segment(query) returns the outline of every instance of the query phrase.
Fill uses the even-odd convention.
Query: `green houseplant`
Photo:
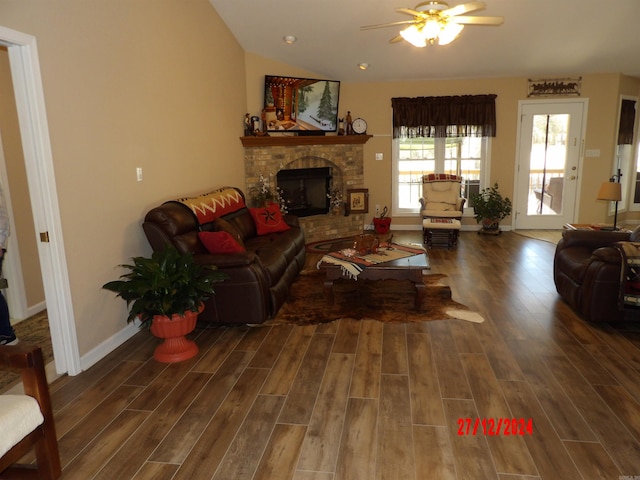
[[[483,189],[479,193],[470,195],[470,203],[474,210],[474,215],[477,222],[482,224],[483,231],[499,232],[499,222],[510,215],[512,210],[512,205],[511,200],[507,197],[503,197],[499,191],[498,183],[496,182],[493,186]]]
[[[197,354],[198,350],[194,342],[183,337],[194,330],[198,314],[202,311],[204,301],[214,294],[214,283],[223,281],[227,275],[210,266],[202,266],[197,264],[190,253],[181,254],[175,247],[168,245],[164,250],[152,253],[151,258],[141,257],[132,258],[133,264],[120,265],[128,270],[119,279],[104,284],[102,288],[113,292],[126,301],[129,308],[128,322],[140,319],[141,325],[149,326],[153,334],[166,340],[154,351],[154,359],[165,362],[183,361]]]

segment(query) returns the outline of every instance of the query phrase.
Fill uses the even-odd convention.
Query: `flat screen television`
[[[338,127],[338,110],[340,81],[265,75],[264,106],[266,130],[270,132],[296,132],[300,134],[323,134],[327,132],[336,132]]]

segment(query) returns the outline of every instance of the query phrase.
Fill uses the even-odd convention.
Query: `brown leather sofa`
[[[619,308],[619,300],[622,262],[620,253],[614,246],[617,241],[640,241],[640,226],[634,232],[575,230],[565,230],[557,246],[554,258],[554,280],[557,291],[563,299],[568,304],[584,319],[593,322],[605,322],[637,319],[637,313]]]
[[[203,220],[198,215],[201,211],[189,207],[183,200],[166,202],[148,212],[144,220],[143,229],[154,251],[160,250],[167,244],[172,244],[181,252],[192,252],[197,263],[214,265],[227,274],[229,279],[215,285],[215,295],[205,303],[205,308],[199,317],[199,321],[229,324],[237,323],[248,324],[262,323],[275,315],[287,297],[290,286],[304,266],[306,254],[304,236],[296,216],[284,215],[284,220],[290,228],[281,232],[258,235],[253,218],[245,204],[242,191],[234,187],[225,187],[193,199],[223,192],[238,200],[230,209],[227,203],[214,201],[206,206],[209,216]],[[221,231],[230,232],[247,250],[239,253],[210,253],[199,238],[199,232]],[[217,215],[216,208],[223,214]]]

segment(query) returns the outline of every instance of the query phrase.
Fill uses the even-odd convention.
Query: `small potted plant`
[[[263,175],[261,174],[259,178],[258,184],[252,187],[249,192],[253,206],[258,207],[266,206],[269,204],[274,203],[278,205],[283,215],[288,213],[288,208],[287,203],[283,196],[283,191],[278,187],[272,188]]]
[[[182,254],[173,246],[168,245],[163,251],[154,252],[150,258],[142,257],[132,257],[133,264],[120,265],[129,270],[117,280],[106,283],[102,288],[112,291],[125,300],[129,309],[128,321],[140,320],[142,326],[149,326],[153,335],[166,340],[154,351],[154,359],[163,362],[175,362],[185,360],[197,354],[198,348],[194,342],[185,338],[195,327],[198,314],[202,311],[204,302],[214,294],[214,283],[223,281],[227,275],[211,266],[203,266],[196,264],[191,253]]]
[[[473,206],[477,223],[482,223],[482,228],[481,232],[490,233],[500,233],[499,225],[501,220],[511,214],[512,208],[511,200],[507,197],[503,197],[498,190],[498,183],[496,182],[493,186],[482,190],[479,193],[470,195],[470,204]]]
[[[329,200],[330,206],[330,213],[333,215],[339,215],[344,202],[344,196],[341,188],[337,186],[329,189],[326,195]]]

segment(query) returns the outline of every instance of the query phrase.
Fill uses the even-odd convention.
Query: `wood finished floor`
[[[156,341],[144,330],[81,376],[61,378],[51,386],[65,479],[210,479],[237,480],[520,479],[619,479],[640,474],[640,326],[587,325],[558,298],[552,281],[553,244],[506,232],[497,237],[461,232],[458,248],[430,250],[433,272],[446,274],[455,299],[481,313],[487,320],[481,324],[455,320],[410,324],[383,324],[371,321],[334,323],[315,327],[213,328],[198,332],[199,355],[195,360],[168,366],[150,359]],[[532,435],[459,435],[460,419],[532,419]],[[396,240],[420,241],[419,233],[396,233]]]

